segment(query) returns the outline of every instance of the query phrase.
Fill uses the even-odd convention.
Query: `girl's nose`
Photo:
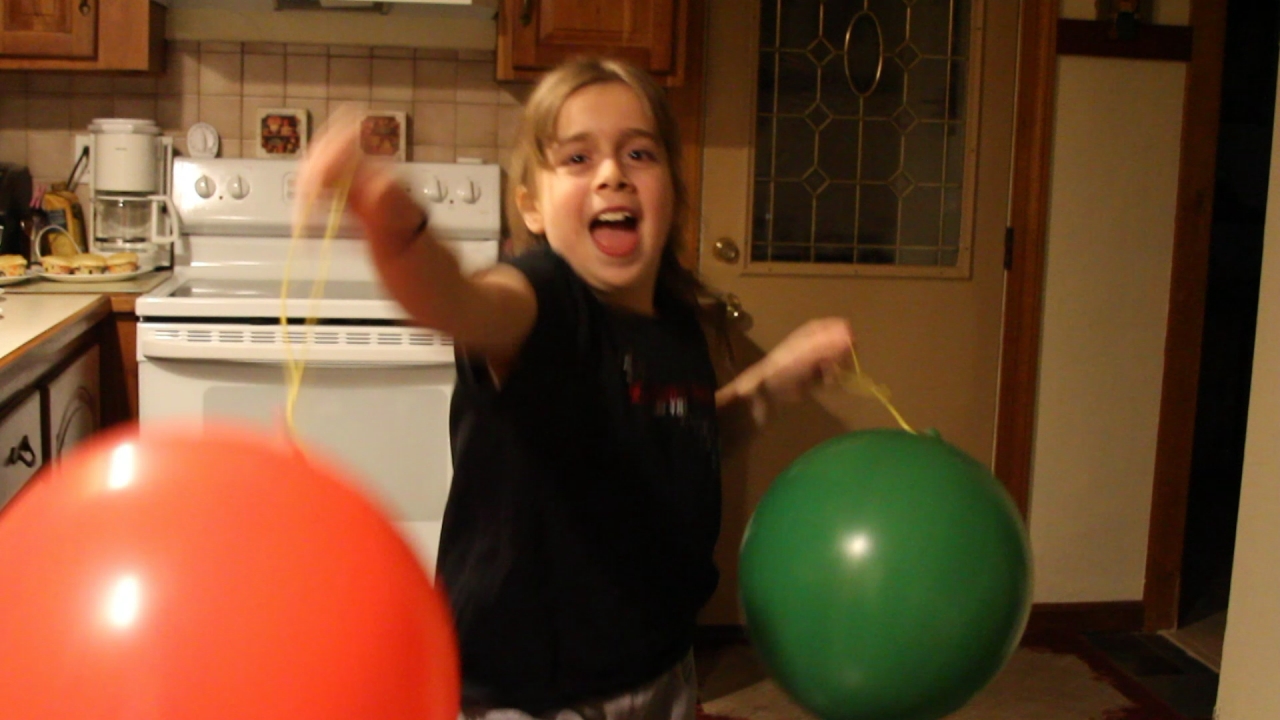
[[[630,183],[620,163],[611,159],[606,159],[600,166],[598,173],[598,179],[597,186],[599,190],[610,189],[623,189],[629,187]]]

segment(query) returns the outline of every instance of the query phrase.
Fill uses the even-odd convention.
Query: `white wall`
[[[1273,133],[1273,146],[1252,382],[1233,573],[1222,669],[1219,682],[1218,715],[1222,720],[1274,720],[1280,716],[1280,574],[1280,444],[1276,441],[1280,426],[1280,386],[1275,376],[1280,366],[1280,132]]]
[[[1043,329],[1029,524],[1036,567],[1036,602],[1079,602],[1141,599],[1143,589],[1171,268],[1185,67],[1182,63],[1066,57],[1060,59],[1047,248]]]

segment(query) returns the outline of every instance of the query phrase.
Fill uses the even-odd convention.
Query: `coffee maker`
[[[86,222],[92,251],[104,254],[131,252],[138,254],[141,268],[166,267],[172,266],[172,245],[179,237],[179,218],[169,196],[171,182],[173,151],[172,138],[162,135],[156,123],[150,120],[129,118],[99,118],[88,125],[89,135],[76,135],[76,159],[88,159],[82,182],[88,185],[88,209]]]
[[[33,187],[31,174],[26,167],[8,163],[0,163],[0,255],[14,254],[29,258],[29,239],[22,223],[30,216]]]

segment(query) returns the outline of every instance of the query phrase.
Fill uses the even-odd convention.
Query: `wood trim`
[[[1165,25],[1141,25],[1134,40],[1117,40],[1109,37],[1109,24],[1105,22],[1074,19],[1059,19],[1057,23],[1057,54],[1099,57],[1178,61],[1186,62],[1192,60],[1192,27]]]
[[[1184,535],[1194,439],[1202,337],[1211,232],[1226,25],[1226,4],[1215,0],[1191,0],[1191,21],[1196,40],[1186,79],[1167,329],[1144,594],[1146,628],[1149,632],[1177,626]]]
[[[686,7],[687,18],[684,42],[683,84],[668,89],[667,96],[680,130],[682,173],[687,192],[688,204],[685,215],[683,244],[679,249],[679,256],[684,266],[696,270],[698,263],[698,247],[700,236],[700,210],[704,113],[703,91],[704,85],[704,72],[706,0],[687,0],[681,4]]]
[[[1078,603],[1038,603],[1033,606],[1024,635],[1033,636],[1048,632],[1081,633],[1118,633],[1139,631],[1143,625],[1143,602],[1135,601],[1082,602]]]
[[[1011,212],[1014,240],[1006,283],[1006,298],[997,413],[995,473],[1002,480],[1025,518],[1028,512],[1042,319],[1045,247],[1046,243],[1057,69],[1055,48],[1059,3],[1054,0],[1028,0],[1024,3],[1021,24],[1022,45],[1019,51],[1019,84],[1016,106]]]
[[[117,311],[110,317],[98,325],[98,334],[101,351],[100,355],[102,428],[120,423],[138,420],[138,365],[136,353],[137,315]]]

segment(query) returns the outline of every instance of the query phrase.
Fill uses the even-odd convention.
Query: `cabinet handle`
[[[87,16],[91,13],[92,9],[89,0],[81,0],[78,9],[82,16]]]
[[[5,467],[18,464],[20,463],[28,468],[35,468],[37,458],[35,451],[30,442],[29,436],[24,435],[20,443],[10,449],[7,457],[4,462]]]
[[[522,7],[520,17],[521,24],[527,28],[532,23],[533,17],[533,0],[522,0]]]

